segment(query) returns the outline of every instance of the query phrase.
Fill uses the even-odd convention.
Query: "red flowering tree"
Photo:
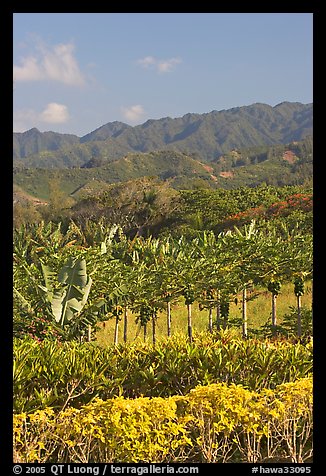
[[[237,213],[230,216],[224,221],[224,225],[228,227],[239,226],[249,223],[254,219],[272,219],[276,217],[285,217],[289,215],[294,211],[311,212],[313,208],[313,203],[312,194],[304,193],[299,193],[288,196],[286,199],[275,202],[268,206],[260,205],[262,206],[250,208],[242,212]]]

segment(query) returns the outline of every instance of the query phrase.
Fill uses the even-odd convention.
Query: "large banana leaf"
[[[63,284],[67,284],[77,286],[83,289],[86,285],[88,280],[86,270],[86,263],[85,259],[80,258],[74,259],[70,257],[65,265],[60,269],[58,276],[58,281]]]
[[[50,299],[52,312],[54,317],[55,317],[56,322],[61,323],[62,317],[63,300],[65,296],[66,292],[64,289],[53,291],[55,292],[50,294],[52,294]]]
[[[51,302],[52,313],[58,323],[63,326],[72,320],[77,314],[81,312],[87,301],[92,283],[92,278],[87,276],[86,267],[86,261],[80,258],[74,259],[70,257],[58,273],[57,281],[65,287],[58,288],[54,288],[55,282],[56,274],[51,267],[42,264],[42,270],[46,287],[40,287],[46,294],[47,299]]]
[[[86,286],[81,290],[74,286],[69,286],[66,292],[66,294],[63,298],[62,305],[61,326],[68,322],[81,312],[87,301],[90,290],[92,284],[92,280],[89,276]],[[81,299],[77,299],[78,296]]]
[[[55,271],[49,266],[46,265],[42,263],[41,262],[41,266],[43,274],[45,285],[46,288],[50,291],[54,290],[53,289],[54,283],[56,281],[57,275]]]

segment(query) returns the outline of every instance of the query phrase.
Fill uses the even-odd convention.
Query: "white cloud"
[[[42,122],[56,124],[64,123],[68,121],[69,119],[68,107],[62,104],[54,103],[49,103],[44,110],[40,115],[40,121]]]
[[[141,66],[146,69],[150,69],[148,68],[154,69],[159,73],[167,73],[173,71],[174,67],[183,61],[179,58],[175,57],[165,60],[158,59],[152,56],[147,56],[143,58],[138,60],[137,63]]]
[[[140,120],[143,116],[145,112],[142,105],[134,105],[127,108],[123,107],[121,109],[124,117],[131,122],[136,122]]]
[[[136,62],[145,68],[151,67],[149,66],[154,65],[155,65],[157,60],[153,57],[151,56],[147,56],[142,59],[141,59]]]
[[[40,80],[44,79],[43,74],[39,65],[35,57],[27,57],[22,60],[22,66],[15,66],[14,64],[13,71],[13,75],[14,81],[31,81]]]
[[[39,112],[32,109],[27,109],[15,111],[13,119],[14,119],[13,130],[16,132],[22,132],[27,130],[33,127],[40,127],[44,124],[62,124],[67,122],[70,118],[67,106],[53,102],[48,104],[43,111]]]
[[[157,65],[158,71],[161,73],[171,72],[172,71],[174,66],[177,64],[181,63],[181,59],[177,58],[171,58],[171,59],[164,61],[159,61]]]
[[[20,65],[13,65],[13,73],[14,81],[32,81],[51,80],[61,82],[68,85],[75,86],[82,86],[86,83],[84,76],[80,70],[78,63],[74,55],[74,46],[72,43],[60,44],[50,47],[46,45],[42,42],[38,40],[34,53],[21,59]]]

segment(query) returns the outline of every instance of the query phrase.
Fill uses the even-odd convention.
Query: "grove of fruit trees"
[[[46,336],[67,339],[89,339],[98,321],[114,318],[116,322],[115,344],[117,343],[119,322],[123,320],[125,341],[127,335],[128,311],[132,311],[146,334],[148,322],[152,323],[153,340],[155,344],[155,326],[159,310],[166,313],[167,336],[171,335],[171,306],[177,302],[184,303],[187,308],[188,323],[187,334],[191,342],[193,336],[192,305],[196,300],[200,307],[208,310],[209,330],[228,326],[229,303],[241,292],[242,296],[242,335],[247,338],[247,290],[257,286],[263,287],[271,293],[271,331],[277,333],[276,299],[283,283],[293,283],[297,302],[297,335],[302,336],[300,296],[304,293],[304,282],[312,277],[312,235],[284,227],[281,235],[272,229],[265,230],[256,226],[254,221],[238,230],[237,227],[217,235],[210,231],[200,231],[193,239],[167,237],[153,238],[136,237],[129,239],[118,225],[101,228],[92,246],[85,246],[80,228],[72,220],[66,232],[61,232],[61,225],[50,222],[23,226],[14,232],[14,333],[18,336],[27,332],[41,339]]]

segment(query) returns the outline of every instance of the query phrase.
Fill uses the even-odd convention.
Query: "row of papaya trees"
[[[77,337],[90,340],[92,331],[100,320],[115,319],[115,332],[114,343],[118,343],[119,324],[123,319],[123,337],[127,341],[128,311],[136,313],[138,321],[146,336],[148,324],[152,324],[153,343],[156,338],[156,324],[158,312],[164,310],[166,314],[167,335],[171,336],[171,305],[183,301],[187,309],[187,331],[190,342],[193,338],[192,305],[196,300],[202,309],[208,309],[208,330],[225,328],[228,324],[229,304],[241,291],[242,295],[242,335],[247,338],[248,332],[247,300],[249,290],[257,286],[267,288],[271,296],[271,328],[273,333],[277,333],[277,320],[276,303],[282,284],[292,282],[297,300],[297,336],[302,336],[301,303],[305,281],[312,278],[312,235],[301,233],[299,229],[284,229],[282,236],[271,229],[267,231],[257,228],[253,220],[249,225],[216,235],[208,231],[201,232],[193,239],[165,237],[161,238],[142,238],[137,236],[130,241],[119,226],[104,227],[100,224],[94,228],[94,236],[98,238],[92,246],[86,246],[81,231],[73,221],[66,232],[62,232],[60,224],[41,224],[24,227],[14,232],[14,312],[16,329],[24,329],[24,323],[31,322],[31,333],[35,332],[35,326],[38,319],[47,324],[51,323],[51,332],[69,339]]]

